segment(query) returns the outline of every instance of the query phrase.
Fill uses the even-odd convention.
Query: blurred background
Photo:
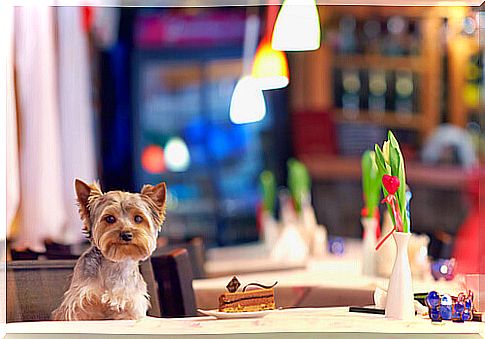
[[[311,197],[318,224],[326,226],[329,236],[362,237],[360,222],[362,199],[360,159],[363,152],[384,141],[390,128],[400,142],[406,161],[408,183],[413,194],[411,216],[414,232],[430,235],[430,255],[437,258],[450,258],[457,233],[478,210],[478,166],[485,158],[480,142],[483,101],[484,51],[478,35],[484,20],[478,8],[449,7],[318,6],[321,30],[321,46],[315,51],[281,53],[289,82],[286,87],[263,91],[266,112],[254,122],[236,122],[230,112],[231,100],[237,82],[254,61],[256,51],[270,35],[280,6],[191,8],[93,7],[16,7],[12,14],[11,92],[8,114],[7,206],[8,238],[12,247],[42,252],[46,241],[72,245],[83,242],[73,187],[74,178],[99,181],[103,191],[116,190],[139,191],[143,184],[165,181],[169,187],[167,220],[161,234],[168,239],[203,238],[207,247],[227,246],[260,240],[258,213],[262,200],[260,174],[266,169],[273,173],[278,187],[288,186],[288,160],[295,158],[305,165],[311,179]],[[248,39],[249,17],[256,28],[256,39]]]

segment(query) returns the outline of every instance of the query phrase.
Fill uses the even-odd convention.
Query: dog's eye
[[[105,217],[105,221],[110,224],[112,224],[116,222],[116,218],[114,216],[110,215],[109,215]]]
[[[144,220],[143,219],[140,215],[136,215],[134,218],[135,223],[139,224],[140,223]]]

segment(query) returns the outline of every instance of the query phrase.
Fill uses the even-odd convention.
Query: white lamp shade
[[[274,50],[271,46],[269,39],[265,39],[260,44],[255,54],[251,76],[258,82],[259,86],[262,90],[268,90],[282,88],[287,86],[289,82],[289,77],[288,64],[285,53],[281,51]]]
[[[315,0],[285,0],[281,8],[275,23],[272,39],[272,48],[276,50],[287,51],[302,51],[315,50],[320,47],[321,31],[318,11]]]
[[[256,81],[250,76],[245,76],[240,79],[236,85],[231,99],[230,112],[230,120],[236,124],[243,124],[256,122],[262,120],[266,113],[265,100],[261,89]]]

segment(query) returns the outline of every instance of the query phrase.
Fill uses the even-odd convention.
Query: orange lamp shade
[[[145,171],[152,174],[158,174],[164,172],[166,169],[163,149],[160,146],[152,144],[144,148],[142,152],[141,159],[142,166]]]
[[[263,39],[258,47],[254,58],[251,76],[257,81],[262,90],[268,90],[286,87],[289,82],[289,75],[287,58],[284,52],[275,50],[271,46],[271,42],[267,39]]]

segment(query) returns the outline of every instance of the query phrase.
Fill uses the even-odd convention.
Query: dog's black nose
[[[131,232],[127,231],[124,231],[120,233],[120,236],[122,240],[127,241],[131,241],[133,238],[133,234]]]

